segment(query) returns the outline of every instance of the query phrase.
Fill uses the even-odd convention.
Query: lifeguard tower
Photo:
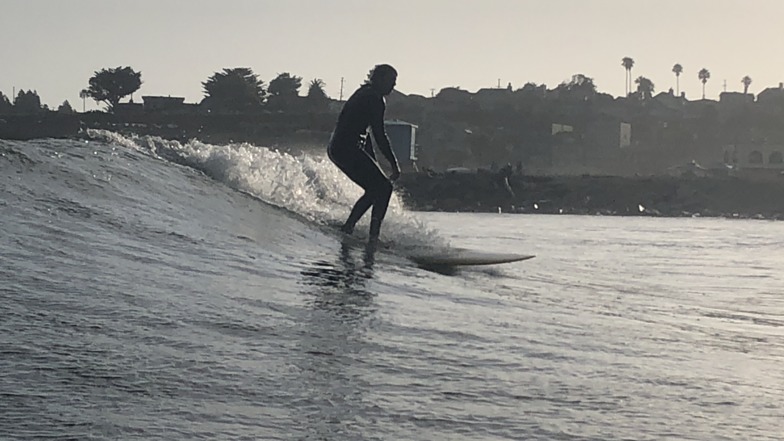
[[[385,122],[385,129],[389,138],[392,149],[398,160],[401,171],[418,171],[417,167],[416,132],[419,126],[400,120],[389,120]]]

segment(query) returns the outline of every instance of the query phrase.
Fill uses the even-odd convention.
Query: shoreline
[[[718,217],[734,219],[755,219],[784,220],[784,174],[776,169],[773,174],[740,176],[732,176],[728,170],[718,175],[715,170],[704,176],[686,173],[679,176],[663,175],[638,176],[564,175],[538,175],[515,173],[508,169],[498,171],[480,170],[466,172],[445,172],[423,171],[403,173],[395,186],[407,208],[418,211],[509,213],[676,217]],[[58,118],[61,124],[53,125],[45,118],[35,121],[35,127],[51,129],[36,131],[36,138],[68,138],[79,139],[79,133],[84,127],[77,116],[68,118]],[[301,144],[323,144],[320,133],[299,133]],[[220,134],[201,133],[196,139],[214,142],[222,140]],[[129,127],[117,132],[131,132],[144,135],[144,131]],[[279,133],[265,135],[268,141]],[[162,136],[171,139],[176,136]]]
[[[396,186],[407,208],[418,211],[510,213],[669,217],[718,217],[736,219],[784,220],[784,177],[764,180],[755,180],[732,177],[696,177],[690,178],[666,176],[632,177],[606,176],[540,176],[520,175],[504,176],[498,173],[480,172],[474,173],[411,173],[402,175]]]

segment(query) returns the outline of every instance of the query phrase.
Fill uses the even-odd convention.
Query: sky
[[[684,66],[679,86],[689,99],[700,99],[703,89],[696,72],[705,67],[712,75],[706,86],[706,98],[715,99],[725,90],[742,91],[741,79],[748,74],[753,80],[749,92],[756,93],[784,81],[784,59],[782,55],[784,0],[271,0],[0,0],[0,92],[10,97],[21,89],[37,91],[43,103],[55,108],[66,100],[81,111],[79,91],[87,87],[89,78],[100,69],[127,65],[142,73],[142,87],[134,96],[154,95],[186,97],[186,102],[198,102],[203,98],[202,83],[214,73],[230,67],[249,67],[266,83],[284,71],[303,78],[303,95],[311,79],[322,78],[329,96],[339,99],[342,79],[344,98],[363,82],[369,69],[380,63],[391,63],[399,72],[397,91],[427,96],[445,87],[458,87],[473,92],[481,88],[512,85],[516,90],[529,81],[553,87],[579,73],[593,78],[598,90],[616,96],[625,95],[625,72],[620,59],[628,56],[635,60],[632,77],[645,76],[653,81],[657,93],[675,87],[674,63]],[[99,107],[88,99],[87,110]]]

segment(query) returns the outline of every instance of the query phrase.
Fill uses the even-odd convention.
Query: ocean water
[[[784,417],[784,224],[769,221],[476,214],[409,213],[394,199],[381,240],[395,244],[372,253],[324,227],[343,219],[360,192],[322,157],[290,155],[250,145],[183,144],[152,138],[129,138],[106,132],[91,132],[87,140],[0,141],[0,439],[98,440],[781,440]],[[417,268],[402,255],[419,245],[433,248],[455,246],[538,255],[534,260],[492,267],[468,268],[448,276]]]

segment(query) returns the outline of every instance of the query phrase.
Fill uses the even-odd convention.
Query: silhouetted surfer
[[[346,102],[340,114],[333,134],[328,147],[328,154],[331,161],[353,181],[364,189],[365,193],[356,203],[341,230],[346,233],[352,233],[356,224],[368,209],[372,206],[370,229],[370,239],[378,238],[381,224],[385,216],[393,188],[391,183],[399,177],[400,170],[384,128],[385,96],[389,95],[396,84],[397,71],[390,65],[383,64],[375,66],[368,76],[368,81],[357,90]],[[384,174],[376,160],[370,137],[367,133],[368,126],[378,147],[389,162],[393,171],[389,178]]]

